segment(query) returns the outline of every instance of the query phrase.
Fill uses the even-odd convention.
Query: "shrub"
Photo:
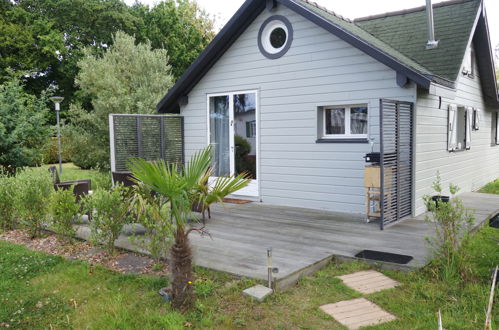
[[[53,164],[58,163],[59,159],[58,142],[58,137],[53,137],[48,139],[46,144],[43,147],[42,151],[41,160],[43,164]],[[67,138],[61,138],[62,156],[62,162],[68,162],[71,160],[71,156],[69,152],[68,143]]]
[[[0,229],[7,230],[13,229],[15,225],[15,215],[16,211],[15,202],[15,178],[6,174],[0,172]]]
[[[52,194],[54,190],[52,178],[47,170],[42,168],[29,168],[18,172],[15,179],[16,195],[15,202],[19,218],[20,224],[30,232],[32,238],[40,236],[42,228],[48,219],[49,209],[48,205]]]
[[[449,202],[437,201],[432,200],[431,196],[424,196],[423,198],[431,216],[426,216],[425,220],[435,224],[435,238],[429,240],[433,247],[436,255],[435,263],[443,262],[444,268],[441,275],[450,276],[457,271],[460,277],[466,277],[467,273],[466,265],[468,254],[466,250],[466,245],[468,241],[469,229],[475,220],[472,213],[465,208],[461,200],[455,196],[459,189],[456,185],[450,184],[449,189],[452,198]],[[441,196],[443,190],[439,173],[432,186],[436,193]]]
[[[120,233],[123,226],[131,221],[127,212],[129,208],[126,199],[127,189],[120,185],[116,185],[113,189],[109,190],[99,189],[85,198],[85,209],[92,213],[92,220],[90,223],[91,232],[90,241],[94,244],[102,244],[111,255],[115,252],[114,244]]]
[[[153,194],[151,190],[147,188],[148,187],[141,183],[132,188],[133,192],[131,203],[132,210],[137,222],[146,228],[148,233],[147,238],[140,236],[132,236],[133,241],[137,244],[147,249],[155,261],[159,263],[162,256],[168,250],[171,245],[171,241],[169,238],[173,236],[172,227],[170,221],[170,214],[168,206],[165,201],[163,196],[157,194]]]
[[[75,235],[75,231],[73,227],[73,223],[77,218],[80,208],[73,193],[73,187],[70,189],[64,190],[62,189],[56,190],[52,195],[50,203],[50,208],[52,219],[51,227],[61,240],[71,243]]]

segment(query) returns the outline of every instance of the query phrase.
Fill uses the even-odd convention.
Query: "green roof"
[[[434,9],[435,39],[440,41],[437,48],[428,50],[425,47],[427,39],[427,24],[426,12],[424,8],[410,12],[397,14],[376,18],[356,20],[355,24],[430,70],[434,74],[452,81],[456,80],[466,51],[466,47],[470,37],[480,4],[480,0],[467,0],[463,1],[453,1],[446,3],[437,4]]]
[[[434,5],[435,36],[439,43],[438,48],[426,50],[427,36],[427,24],[425,6],[413,9],[373,16],[352,21],[346,19],[326,9],[306,0],[294,0],[298,3],[348,32],[354,35],[404,64],[427,76],[437,76],[452,81],[456,81],[466,49],[481,0],[455,0]]]

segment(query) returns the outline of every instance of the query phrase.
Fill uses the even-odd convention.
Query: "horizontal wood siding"
[[[364,154],[371,151],[370,144],[317,144],[317,110],[318,106],[358,104],[367,103],[369,107],[370,134],[379,142],[379,98],[389,98],[415,102],[416,89],[414,85],[402,89],[396,85],[396,72],[285,7],[279,6],[275,11],[262,13],[189,94],[189,104],[182,108],[182,113],[185,117],[185,144],[187,157],[207,144],[207,111],[206,94],[243,90],[258,90],[260,105],[260,166],[259,170],[261,199],[264,203],[323,209],[355,213],[364,213],[365,201],[363,183]],[[262,22],[271,15],[283,15],[289,19],[294,29],[294,40],[287,54],[277,60],[269,60],[259,52],[257,44],[258,31]]]
[[[431,186],[438,170],[442,178],[445,194],[449,194],[448,187],[449,183],[457,184],[461,188],[459,193],[474,191],[491,181],[499,177],[499,146],[492,145],[492,122],[495,118],[495,111],[499,110],[485,105],[479,77],[470,78],[459,75],[456,87],[456,99],[442,98],[441,108],[439,108],[439,96],[429,95],[427,91],[418,90],[418,100],[416,108],[416,164],[415,168],[416,182],[415,192],[416,204],[416,214],[424,213],[425,209],[422,197],[426,194],[433,194]],[[478,108],[482,110],[482,117],[479,130],[471,132],[471,149],[457,152],[447,152],[447,134],[448,104],[453,104]],[[477,67],[474,72],[479,72]]]

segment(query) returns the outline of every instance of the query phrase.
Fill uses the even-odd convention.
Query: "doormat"
[[[414,258],[411,256],[391,253],[371,250],[363,250],[355,255],[356,258],[360,258],[365,259],[372,260],[402,264],[407,264]]]
[[[223,198],[223,202],[225,203],[240,204],[245,204],[253,202],[251,200],[247,200],[231,198]]]
[[[489,226],[495,228],[499,228],[499,214],[497,214],[492,218],[491,218],[489,222]]]

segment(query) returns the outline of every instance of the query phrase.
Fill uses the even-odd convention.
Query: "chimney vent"
[[[439,41],[435,40],[434,24],[433,11],[432,0],[426,0],[427,21],[428,35],[428,40],[426,45],[426,49],[432,49],[437,48],[438,44]]]

